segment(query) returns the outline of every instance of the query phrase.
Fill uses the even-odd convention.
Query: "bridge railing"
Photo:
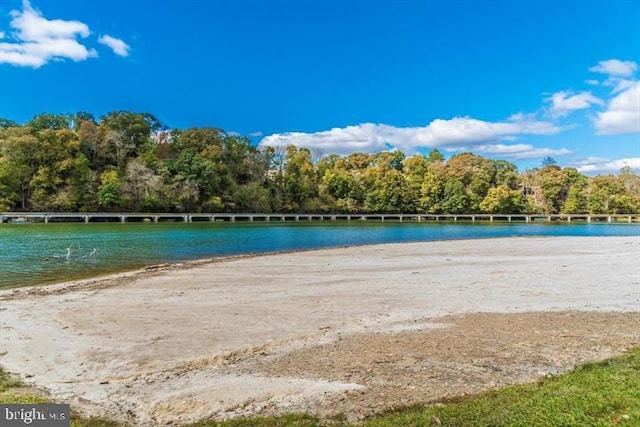
[[[85,212],[0,212],[0,223],[59,222],[166,222],[232,222],[311,221],[427,221],[464,221],[477,222],[482,221],[495,222],[499,221],[514,222],[550,222],[554,221],[577,222],[617,222],[640,223],[640,213],[630,214],[454,214],[431,214],[413,213],[391,214],[303,213],[285,213],[281,214],[271,213],[133,213]]]

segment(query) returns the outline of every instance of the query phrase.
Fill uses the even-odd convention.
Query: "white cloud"
[[[518,122],[527,121],[535,121],[536,119],[536,113],[527,113],[519,112],[510,116],[507,120],[510,121]]]
[[[438,119],[423,127],[400,128],[384,124],[367,123],[313,133],[291,132],[270,135],[262,139],[260,146],[294,145],[299,147],[318,148],[327,153],[348,154],[354,152],[364,152],[373,153],[388,150],[397,149],[409,154],[421,149],[442,148],[453,151],[458,150],[467,150],[471,147],[482,150],[482,148],[497,150],[513,146],[492,143],[511,139],[517,135],[546,135],[558,133],[561,129],[549,122],[525,120],[508,122],[488,122],[466,117],[459,117],[448,120]],[[532,149],[518,144],[513,157],[525,158],[525,152]]]
[[[10,35],[18,42],[6,42],[0,43],[0,63],[7,63],[18,66],[28,66],[37,68],[52,60],[70,59],[76,61],[84,60],[88,58],[98,56],[94,49],[89,49],[78,41],[78,37],[85,38],[89,36],[90,31],[87,25],[78,21],[50,20],[43,17],[40,12],[32,8],[29,0],[23,0],[23,11],[12,10],[11,14],[12,18],[10,25],[14,30]]]
[[[14,10],[11,13],[14,19],[10,25],[18,31],[17,35],[20,40],[31,42],[38,42],[43,40],[56,39],[75,39],[78,35],[82,37],[89,37],[90,31],[87,25],[78,21],[48,20],[41,15],[39,11],[35,10],[30,4],[29,0],[23,0],[23,12]]]
[[[69,59],[75,61],[81,61],[98,56],[97,51],[79,40],[89,38],[91,32],[87,24],[74,20],[48,19],[43,16],[41,12],[33,8],[29,0],[23,0],[23,11],[15,10],[9,12],[12,18],[10,25],[12,32],[0,32],[0,51],[0,64],[4,63],[19,66],[38,68],[52,61],[59,61]],[[110,42],[115,46],[108,45],[117,53],[128,52],[129,47],[121,40],[110,38]]]
[[[611,93],[617,93],[625,90],[630,88],[634,85],[636,81],[634,80],[620,78],[616,78],[612,77],[607,79],[602,85],[609,87],[613,87]]]
[[[635,81],[631,86],[617,95],[609,101],[606,111],[598,113],[593,122],[598,134],[611,134],[640,133],[640,81]]]
[[[632,86],[635,81],[632,77],[639,68],[638,64],[633,61],[623,61],[616,59],[609,59],[611,60],[601,61],[595,66],[588,69],[591,71],[608,75],[607,78],[602,84],[603,86],[612,87],[612,92],[615,93],[623,91]],[[601,84],[596,80],[586,80],[588,84],[596,85]]]
[[[609,59],[611,60],[600,61],[597,65],[590,68],[589,70],[595,72],[605,74],[611,76],[628,77],[632,75],[636,72],[638,68],[638,64],[632,61],[623,61],[616,59]]]
[[[601,83],[598,80],[590,79],[589,80],[585,80],[585,83],[589,85],[596,86],[597,86]]]
[[[590,175],[609,173],[618,173],[622,167],[629,166],[636,172],[640,172],[640,157],[633,157],[631,158],[626,158],[614,160],[598,158],[588,158],[575,163],[576,168],[582,173]]]
[[[113,50],[115,54],[125,57],[129,55],[129,51],[130,47],[125,42],[121,40],[108,35],[102,35],[98,40],[98,42],[105,45],[109,47]]]
[[[541,158],[549,156],[559,156],[571,154],[572,151],[565,149],[536,148],[528,144],[516,144],[512,145],[496,144],[489,145],[482,145],[475,147],[477,151],[492,155],[497,155],[503,157],[521,160],[526,159]]]
[[[548,112],[551,117],[557,118],[564,117],[576,110],[587,109],[593,104],[604,105],[604,101],[594,96],[590,91],[586,91],[575,93],[564,91],[554,93],[551,97],[546,98],[545,101],[551,103],[551,105]]]

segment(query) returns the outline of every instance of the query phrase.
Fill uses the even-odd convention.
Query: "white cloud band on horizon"
[[[547,135],[559,133],[561,129],[550,122],[530,120],[498,122],[488,122],[466,117],[458,117],[449,120],[435,119],[428,126],[400,128],[384,124],[366,123],[312,133],[294,132],[280,133],[267,136],[260,141],[260,146],[270,146],[293,145],[302,147],[319,149],[326,153],[347,154],[354,152],[362,152],[373,153],[388,150],[397,149],[409,154],[426,149],[440,148],[450,151],[474,149],[488,153],[523,159],[549,155],[559,155],[570,154],[569,150],[557,150],[538,148],[525,144],[507,145],[498,142],[512,140],[517,135]]]
[[[636,173],[640,172],[640,157],[632,157],[630,158],[625,158],[614,160],[598,158],[589,158],[576,162],[574,165],[579,172],[589,175],[608,173],[614,174],[619,172],[624,167],[629,167]]]
[[[115,54],[125,57],[129,55],[129,51],[130,47],[123,41],[119,39],[113,37],[109,35],[102,35],[98,40],[98,42],[111,48]]]
[[[518,160],[522,160],[540,158],[551,156],[561,156],[573,153],[572,151],[564,148],[560,149],[542,148],[537,148],[528,144],[516,144],[512,145],[498,144],[494,144],[490,145],[485,145],[477,146],[476,149],[480,152],[491,155],[497,155]]]
[[[23,10],[12,10],[10,14],[12,19],[9,25],[13,31],[7,32],[1,31],[0,44],[0,64],[9,64],[14,66],[39,68],[51,61],[60,61],[68,59],[78,62],[99,56],[97,51],[80,42],[79,39],[85,39],[92,35],[88,25],[80,21],[56,19],[50,20],[44,17],[41,12],[32,7],[29,0],[23,0]],[[115,51],[115,47],[109,46]]]

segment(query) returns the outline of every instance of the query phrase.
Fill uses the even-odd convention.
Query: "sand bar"
[[[383,390],[412,398],[408,401],[391,399],[389,406],[433,399],[459,391],[470,392],[500,384],[529,380],[547,372],[560,371],[582,361],[608,357],[640,342],[640,237],[512,238],[391,244],[247,257],[185,267],[173,267],[96,281],[39,288],[38,292],[8,290],[0,292],[0,365],[87,413],[104,414],[141,426],[298,409],[328,414],[344,401],[340,410],[365,415],[385,408],[365,406],[380,399],[366,393]],[[439,395],[430,390],[429,379],[452,385]],[[454,335],[458,343],[467,342],[468,351],[451,344]],[[541,340],[527,338],[534,333],[546,335]],[[517,356],[534,351],[536,359]],[[502,376],[488,374],[497,369]]]

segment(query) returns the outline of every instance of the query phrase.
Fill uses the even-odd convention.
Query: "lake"
[[[503,237],[512,236],[636,236],[640,234],[640,224],[581,223],[506,223],[384,222],[318,222],[297,223],[178,223],[74,224],[70,223],[30,224],[0,224],[0,288],[52,283],[135,269],[149,265],[223,256],[383,243]]]

